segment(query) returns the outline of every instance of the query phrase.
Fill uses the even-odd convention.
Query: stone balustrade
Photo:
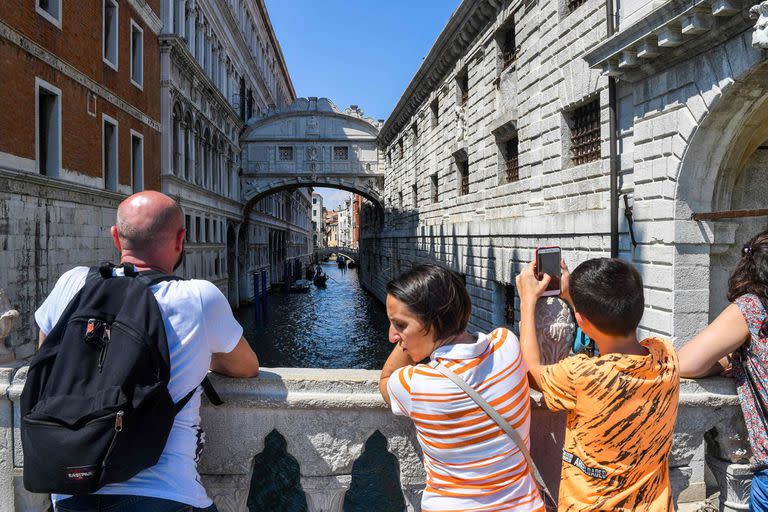
[[[199,467],[204,484],[222,512],[245,511],[250,495],[258,494],[258,480],[252,476],[272,460],[265,456],[265,438],[281,434],[285,450],[295,461],[299,499],[305,500],[309,512],[338,512],[355,489],[356,472],[374,470],[363,452],[378,442],[399,484],[407,511],[418,511],[424,476],[418,443],[410,420],[393,416],[385,406],[378,392],[378,372],[365,370],[265,369],[254,379],[235,379],[213,376],[212,380],[226,403],[220,406],[203,405],[202,420],[206,435],[206,445]],[[750,475],[744,463],[750,455],[733,382],[729,379],[711,378],[697,381],[686,380],[681,384],[680,408],[670,465],[675,498],[679,503],[700,501],[720,488],[722,510],[746,510],[745,501],[749,487]],[[2,367],[0,374],[0,512],[45,511],[48,505],[47,497],[25,492],[22,483],[23,456],[19,435],[18,401],[26,378],[26,368]],[[560,470],[560,447],[563,437],[564,417],[543,407],[540,396],[533,394],[533,454],[554,493]],[[716,479],[705,478],[705,466]]]

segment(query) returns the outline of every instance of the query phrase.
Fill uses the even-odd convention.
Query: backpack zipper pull
[[[115,421],[115,425],[114,430],[117,432],[121,432],[123,428],[123,420],[124,412],[123,410],[119,410],[116,415]]]
[[[106,356],[107,349],[110,341],[111,335],[111,330],[109,324],[104,324],[104,329],[102,337],[102,344],[99,356],[98,368],[100,374],[101,373]]]

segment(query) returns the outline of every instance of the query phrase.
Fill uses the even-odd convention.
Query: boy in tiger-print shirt
[[[673,511],[673,505],[668,470],[668,461],[678,406],[679,376],[677,356],[670,342],[655,338],[637,341],[636,330],[644,311],[643,285],[639,273],[629,264],[621,260],[602,258],[585,261],[570,274],[562,262],[561,297],[572,305],[579,327],[595,342],[600,355],[592,358],[582,354],[569,357],[553,365],[541,365],[534,319],[535,303],[550,281],[549,275],[537,280],[532,262],[516,279],[521,299],[520,339],[522,352],[534,387],[540,389],[549,409],[568,411],[559,496],[559,511]]]

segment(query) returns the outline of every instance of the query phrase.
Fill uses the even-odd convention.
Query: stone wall
[[[768,54],[753,46],[749,6],[723,9],[723,3],[668,1],[660,9],[623,20],[620,33],[606,40],[605,2],[589,0],[569,13],[563,2],[549,0],[535,3],[509,2],[499,9],[490,2],[462,2],[381,130],[379,141],[385,164],[385,217],[379,228],[367,229],[360,244],[364,285],[382,299],[385,282],[417,262],[439,261],[465,276],[474,309],[470,327],[487,331],[497,326],[506,311],[505,297],[520,267],[533,259],[536,246],[559,245],[571,269],[583,260],[610,254],[608,76],[620,76],[617,89],[619,185],[619,256],[633,262],[644,278],[646,307],[639,334],[665,336],[679,346],[698,332],[723,307],[725,279],[745,239],[768,226],[765,216],[749,221],[694,221],[691,214],[765,206],[758,187],[745,187],[746,180],[764,181],[767,171],[758,148],[768,140]],[[599,106],[599,158],[581,164],[573,157],[573,111],[596,99]],[[518,139],[519,176],[511,181],[506,175],[506,140]],[[656,42],[660,27],[672,30],[691,19],[684,34],[671,43]],[[517,49],[511,58],[504,50],[505,35],[514,25]],[[462,191],[460,161],[468,161],[468,191]],[[637,53],[645,47],[647,54],[638,61]],[[462,102],[465,75],[468,95]]]
[[[298,498],[306,500],[309,512],[340,512],[345,499],[352,503],[360,468],[354,464],[383,437],[387,442],[380,448],[401,492],[408,511],[418,511],[425,478],[415,433],[410,420],[392,415],[386,408],[378,392],[378,372],[365,370],[263,369],[260,376],[249,380],[213,376],[213,381],[226,403],[218,408],[206,403],[202,411],[203,428],[206,432],[206,447],[199,467],[205,486],[222,512],[243,512],[250,497],[254,500],[260,492],[253,476],[265,468],[254,467],[256,461],[264,461],[265,441],[275,430],[282,436],[286,455],[292,458]],[[682,382],[679,414],[670,465],[676,504],[699,502],[709,493],[726,488],[738,489],[745,480],[732,476],[745,468],[730,461],[741,462],[746,458],[744,429],[732,380],[715,378]],[[3,368],[0,372],[0,500],[0,512],[44,512],[48,505],[47,496],[27,494],[22,485],[23,458],[18,427],[18,401],[25,379],[26,369]],[[550,412],[543,407],[539,396],[533,396],[532,453],[554,493],[557,489],[564,424],[562,415]],[[743,486],[740,495],[722,493],[722,499],[733,503],[724,510],[734,510],[745,497]],[[706,480],[706,467],[724,480]],[[292,475],[284,474],[280,478],[288,482]]]

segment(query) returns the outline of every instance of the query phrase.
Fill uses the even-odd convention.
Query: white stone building
[[[312,192],[312,217],[313,239],[313,248],[320,248],[324,247],[324,235],[325,231],[324,222],[324,216],[323,197],[320,193]]]
[[[590,257],[614,255],[632,261],[643,275],[647,306],[639,329],[642,336],[662,336],[681,346],[723,309],[725,284],[745,240],[768,226],[768,52],[768,2],[750,9],[753,3],[722,0],[606,3],[600,0],[546,0],[535,2],[464,1],[450,19],[381,130],[378,143],[384,155],[386,219],[381,230],[363,232],[361,263],[366,286],[383,299],[385,282],[416,262],[439,261],[464,275],[473,303],[472,329],[487,330],[498,325],[516,326],[515,274],[533,258],[536,246],[559,245],[570,267]],[[703,441],[677,438],[671,464],[676,500],[683,502],[704,496]],[[731,462],[745,462],[743,442],[721,445],[708,467],[718,473]]]
[[[281,191],[246,209],[241,193],[239,176],[242,166],[240,135],[247,120],[273,107],[289,104],[296,98],[293,86],[263,0],[162,0],[163,32],[161,36],[161,96],[163,133],[161,154],[162,190],[180,201],[186,215],[188,234],[185,262],[180,271],[184,276],[212,280],[227,294],[232,304],[248,300],[253,294],[253,274],[264,271],[269,284],[280,281],[286,264],[293,259],[308,260],[311,242],[309,198],[307,191]]]

